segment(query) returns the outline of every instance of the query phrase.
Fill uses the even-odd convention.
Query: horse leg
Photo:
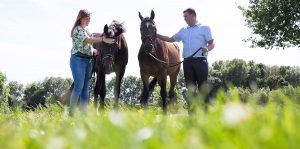
[[[99,79],[97,75],[96,82],[96,83],[94,87],[94,105],[95,109],[97,109],[98,103],[98,101],[99,89],[100,91],[99,87],[100,89]]]
[[[148,102],[149,92],[148,83],[149,85],[149,77],[151,76],[144,74],[141,73],[141,77],[143,84],[143,89],[141,94],[141,98],[140,102],[142,106],[146,106]]]
[[[175,103],[177,100],[177,96],[175,92],[175,88],[177,81],[177,77],[180,69],[180,67],[177,71],[169,76],[170,78],[170,86],[169,93],[170,103]]]
[[[151,95],[157,82],[157,77],[154,77],[150,83],[148,88],[149,92],[149,95]]]
[[[102,75],[98,78],[102,78],[100,80],[100,86],[99,84],[100,88],[100,110],[104,110],[105,102],[104,101],[106,94],[105,78],[105,74],[100,74]]]
[[[117,110],[118,109],[119,101],[120,90],[121,82],[125,72],[125,67],[118,72],[116,72],[116,80],[114,90],[114,108]]]
[[[158,80],[159,80],[159,82],[161,88],[160,93],[162,100],[162,105],[163,113],[166,114],[167,112],[167,102],[166,98],[167,96],[166,85],[167,79],[167,75],[165,75],[161,76]]]

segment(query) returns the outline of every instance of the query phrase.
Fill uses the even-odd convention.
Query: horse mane
[[[110,27],[114,27],[116,33],[117,32],[121,32],[121,34],[126,32],[126,28],[124,26],[124,22],[120,22],[116,20],[113,20],[111,24],[110,23]]]

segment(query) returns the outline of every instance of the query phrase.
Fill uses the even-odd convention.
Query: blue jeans
[[[80,111],[84,114],[86,113],[89,97],[89,91],[90,81],[92,70],[92,61],[88,59],[75,56],[76,55],[72,55],[70,59],[70,66],[72,73],[74,83],[74,87],[71,94],[70,99],[69,115],[73,116],[78,101],[80,98]]]

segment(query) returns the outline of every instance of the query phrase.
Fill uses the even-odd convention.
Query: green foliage
[[[12,81],[8,83],[8,87],[10,91],[9,90],[9,95],[12,96],[14,96],[17,100],[21,100],[22,97],[24,92],[24,88],[22,84],[20,84],[16,81]]]
[[[33,110],[34,109],[38,107],[43,108],[41,107],[46,107],[46,99],[47,93],[43,88],[42,84],[40,83],[35,83],[37,82],[30,84],[25,88],[24,95],[24,99],[23,99],[26,103],[24,108],[28,110],[31,109]]]
[[[225,72],[226,73],[225,80],[226,81],[230,81],[235,86],[243,86],[243,84],[245,84],[246,77],[247,79],[248,70],[246,62],[240,59],[233,59],[233,60],[228,62],[227,65]]]
[[[10,149],[19,148],[17,149],[29,148],[33,149],[46,148],[59,148],[63,149],[76,148],[96,148],[117,149],[122,148],[157,149],[161,148],[166,149],[189,148],[229,148],[233,149],[274,148],[298,148],[300,144],[299,140],[300,136],[299,132],[300,114],[299,108],[300,94],[300,88],[295,88],[289,86],[276,90],[258,90],[253,92],[249,89],[242,92],[242,88],[233,88],[227,92],[222,91],[218,92],[216,100],[209,105],[208,109],[204,112],[203,107],[199,106],[195,114],[189,116],[186,112],[170,113],[165,116],[154,107],[144,110],[137,108],[122,106],[119,112],[108,109],[97,115],[92,105],[88,106],[89,111],[87,115],[79,115],[72,117],[67,117],[67,109],[62,109],[56,105],[52,105],[46,108],[33,111],[25,112],[17,111],[5,114],[0,113],[0,144],[1,148]],[[264,92],[269,101],[263,106],[256,103]],[[247,98],[245,102],[240,102],[239,98]]]
[[[22,84],[20,84],[16,81],[12,81],[8,83],[7,87],[9,88],[8,105],[9,106],[11,110],[15,110],[19,108],[20,107],[22,107],[24,103],[22,101],[24,90],[24,88]]]
[[[10,112],[8,100],[9,94],[9,88],[5,87],[2,89],[2,92],[0,96],[0,113],[5,113]]]
[[[27,109],[31,109],[42,108],[47,106],[50,104],[56,104],[57,102],[65,92],[67,90],[68,90],[72,83],[71,79],[64,79],[60,77],[51,77],[49,78],[45,78],[43,82],[35,82],[30,84],[25,87],[24,92],[24,98],[22,99],[25,103],[24,102],[23,108]]]
[[[210,75],[209,80],[213,87],[218,88],[222,87],[226,89],[231,82],[233,86],[238,87],[249,88],[254,90],[257,88],[266,88],[275,89],[289,85],[291,85],[294,87],[300,86],[300,67],[280,66],[267,66],[261,63],[257,64],[252,61],[247,63],[243,60],[239,59],[234,59],[230,61],[218,61],[214,62],[209,70]],[[221,82],[217,81],[221,79]]]
[[[140,78],[139,77],[131,76],[126,76],[128,77],[124,77],[121,84],[120,94],[120,98],[121,98],[123,102],[130,104],[134,104],[138,102],[138,100],[137,99],[140,94],[140,90],[142,87],[142,82]]]
[[[43,91],[44,89],[46,93],[47,91],[47,97],[45,98],[54,98],[54,100],[56,100],[60,97],[61,97],[65,90],[67,90],[71,85],[71,80],[69,79],[64,79],[60,77],[49,77],[51,78],[46,78],[41,85],[43,86]]]
[[[183,69],[180,69],[177,80],[178,80],[176,85],[177,89],[181,89],[181,88],[185,87],[185,82],[184,78]]]
[[[262,47],[268,49],[275,47],[281,47],[285,48],[287,47],[296,46],[300,47],[300,33],[299,35],[300,29],[300,9],[299,0],[250,0],[248,6],[246,7],[239,6],[239,8],[242,12],[248,26],[252,29],[252,33],[257,36],[248,38],[248,39],[244,41],[250,41],[255,48],[255,46]]]
[[[0,95],[1,97],[3,95],[3,91],[6,80],[6,77],[4,73],[0,72]]]
[[[0,73],[0,113],[4,113],[9,112],[8,101],[9,92],[9,88],[7,88],[5,82],[6,84],[6,78],[5,73],[4,75],[1,71]]]
[[[256,64],[252,61],[251,60],[248,64],[249,71],[247,72],[248,74],[246,81],[244,86],[248,86],[248,84],[251,89],[257,88],[261,88],[266,86],[265,80],[266,74],[266,66],[260,63],[261,64]]]
[[[229,61],[215,61],[209,69],[209,75],[208,82],[210,91],[209,93],[209,97],[214,98],[219,90],[235,87],[245,89],[250,89],[251,92],[256,91],[263,88],[272,90],[289,86],[296,87],[300,86],[300,67],[280,66],[267,66],[261,63],[257,64],[252,61],[248,62],[248,63],[240,59],[234,59]],[[69,97],[68,90],[72,82],[69,78],[65,79],[58,77],[53,77],[45,78],[43,82],[35,82],[28,85],[24,88],[23,85],[15,81],[9,82],[6,86],[5,82],[7,77],[2,73],[0,73],[0,78],[1,100],[5,108],[17,109],[19,107],[23,107],[26,109],[34,109],[38,107],[45,107],[51,104],[56,104],[59,99],[64,106],[68,103]],[[142,83],[139,77],[131,76],[127,76],[122,79],[120,94],[120,101],[133,106],[139,104],[139,98],[142,87]],[[182,93],[185,86],[183,71],[181,70],[178,77],[176,90],[178,99],[182,99]],[[114,91],[115,77],[114,77],[106,83],[107,89],[106,101],[109,101],[114,98]],[[154,105],[160,105],[160,88],[156,86],[148,102]],[[93,98],[93,88],[95,79],[94,76],[91,80],[90,89],[91,98]],[[262,99],[267,100],[262,94]],[[167,87],[169,87],[169,83],[168,81]]]

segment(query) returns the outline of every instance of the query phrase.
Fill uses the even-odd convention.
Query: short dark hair
[[[196,16],[196,13],[194,9],[192,8],[187,8],[187,9],[183,11],[183,13],[187,13],[186,12],[191,15],[191,14],[195,16]]]

